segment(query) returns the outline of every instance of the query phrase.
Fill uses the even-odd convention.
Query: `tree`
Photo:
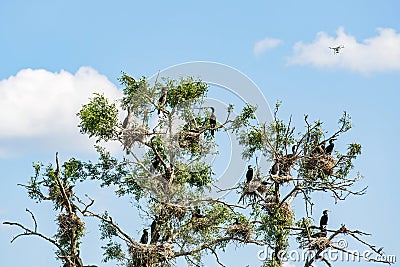
[[[208,88],[206,83],[189,77],[178,80],[165,79],[150,86],[145,77],[136,80],[124,73],[119,80],[124,88],[124,97],[117,103],[110,103],[103,95],[97,94],[77,114],[80,119],[79,127],[82,133],[96,139],[99,158],[97,162],[83,161],[72,158],[60,165],[57,152],[54,165],[34,164],[35,174],[25,187],[30,197],[38,202],[51,201],[59,214],[57,218],[58,232],[51,237],[38,232],[35,216],[30,212],[35,225],[32,230],[19,223],[3,222],[20,228],[25,231],[12,239],[25,235],[36,235],[52,243],[57,248],[56,257],[61,260],[64,266],[85,266],[80,258],[79,249],[85,230],[84,220],[89,217],[99,220],[105,262],[112,260],[124,266],[172,266],[176,258],[185,258],[189,265],[200,266],[204,255],[208,253],[214,255],[219,265],[224,266],[218,255],[230,244],[248,244],[265,245],[273,250],[273,257],[264,262],[264,266],[282,266],[282,258],[289,247],[290,236],[295,236],[301,248],[315,252],[307,260],[304,266],[312,266],[313,261],[320,260],[331,266],[328,260],[322,257],[324,251],[330,248],[346,250],[335,245],[334,238],[342,234],[350,235],[378,254],[383,252],[359,238],[366,233],[348,229],[343,225],[340,229],[327,229],[315,226],[310,217],[297,219],[291,207],[293,199],[302,197],[307,215],[313,210],[312,193],[317,191],[331,193],[336,201],[345,200],[348,195],[363,195],[366,189],[354,190],[353,186],[361,177],[348,178],[352,173],[354,159],[361,154],[361,144],[349,144],[346,153],[341,153],[333,149],[334,141],[351,129],[350,117],[345,112],[339,121],[339,130],[329,135],[325,132],[320,121],[309,122],[307,115],[304,119],[306,127],[303,133],[295,134],[295,127],[278,118],[279,102],[275,107],[274,120],[270,123],[256,123],[254,113],[257,108],[248,103],[235,117],[233,105],[229,105],[224,118],[214,121],[214,107],[205,105]],[[215,181],[212,163],[207,161],[207,156],[218,153],[214,132],[229,132],[235,133],[243,148],[243,159],[247,160],[263,156],[273,163],[271,170],[264,171],[257,166],[249,179],[232,188],[221,189],[236,192],[240,202],[234,203],[224,198],[211,198],[207,194]],[[150,231],[144,230],[140,240],[131,236],[112,219],[112,211],[105,211],[99,215],[91,210],[96,201],[89,196],[84,199],[73,192],[75,187],[91,178],[100,181],[102,187],[114,186],[118,196],[131,196],[144,215],[144,220],[151,222]],[[125,155],[119,159],[104,148],[98,143],[116,141],[121,144]],[[118,103],[127,114],[122,122],[118,121]]]

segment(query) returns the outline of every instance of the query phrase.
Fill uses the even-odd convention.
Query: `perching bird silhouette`
[[[149,230],[145,229],[143,231],[142,237],[141,235],[140,243],[145,244],[149,243],[148,242],[148,231]]]
[[[250,166],[252,165],[248,165],[248,169],[246,173],[246,182],[249,183],[253,178],[253,176],[254,172],[252,167]]]
[[[210,107],[211,109],[211,113],[209,121],[210,127],[211,127],[210,131],[212,136],[214,136],[215,132],[216,122],[217,122],[215,112],[214,114],[215,110],[214,107]]]

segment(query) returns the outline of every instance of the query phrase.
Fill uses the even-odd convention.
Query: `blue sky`
[[[46,205],[40,207],[28,199],[23,189],[15,185],[27,182],[32,173],[31,163],[35,161],[52,162],[57,150],[64,161],[72,156],[84,159],[93,158],[92,142],[80,135],[74,114],[94,91],[101,91],[114,100],[120,95],[118,80],[122,70],[135,77],[149,76],[172,65],[190,61],[212,61],[228,65],[244,73],[258,85],[271,105],[278,99],[283,101],[281,116],[289,117],[290,113],[301,128],[302,114],[309,113],[311,118],[324,120],[327,128],[333,130],[340,115],[345,109],[352,117],[355,127],[343,137],[338,146],[343,148],[347,142],[359,141],[363,147],[363,154],[356,162],[356,167],[365,177],[358,187],[369,185],[367,196],[351,197],[344,203],[335,204],[329,196],[315,195],[318,202],[316,214],[327,206],[331,211],[330,224],[333,228],[343,223],[352,228],[358,228],[374,234],[367,239],[385,247],[386,252],[400,257],[398,225],[399,178],[398,171],[399,132],[400,38],[399,2],[395,0],[379,1],[360,0],[348,1],[255,1],[247,3],[233,3],[229,1],[95,1],[41,1],[0,1],[0,182],[0,221],[9,220],[31,223],[25,208],[35,211],[42,232],[52,233],[54,216]],[[23,238],[9,245],[15,230],[0,225],[0,266],[55,266],[52,248],[45,241],[32,238]],[[255,247],[243,249],[230,249],[222,257],[227,266],[258,266]],[[102,252],[97,248],[96,233],[93,229],[87,236],[88,242],[81,250],[84,261],[104,266],[98,259]],[[112,194],[101,191],[98,206],[115,208],[120,212],[129,207],[129,200],[114,199]],[[140,221],[121,218],[121,224],[125,224],[133,235],[138,235],[144,224]],[[334,55],[328,46],[345,45],[339,55]],[[217,266],[210,258],[206,266]],[[81,191],[91,190],[87,184]],[[96,221],[87,223],[96,227]]]

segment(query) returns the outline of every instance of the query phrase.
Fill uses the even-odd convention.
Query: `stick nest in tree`
[[[123,139],[124,147],[129,148],[133,147],[132,146],[135,142],[144,143],[145,141],[146,136],[148,133],[148,129],[143,127],[139,127],[137,128],[124,130]]]
[[[330,241],[328,237],[317,237],[319,238],[312,239],[308,245],[309,249],[314,250],[322,250],[330,246],[331,244],[331,239]]]
[[[273,181],[279,183],[279,184],[288,183],[293,180],[293,177],[290,175],[280,176],[282,175],[272,175],[270,176]]]
[[[131,257],[134,264],[133,266],[155,266],[155,264],[166,262],[173,258],[174,254],[174,247],[171,243],[157,244],[149,244],[133,243],[129,248],[129,252]]]
[[[251,239],[252,230],[249,224],[240,223],[238,224],[234,224],[228,227],[227,230],[227,234],[233,237],[237,237],[244,240],[245,243]]]
[[[285,215],[285,217],[290,218],[294,215],[289,204],[285,202],[283,202],[280,208],[281,208],[281,210]]]
[[[264,199],[263,198],[263,196],[261,196],[269,191],[269,186],[264,184],[263,184],[261,180],[253,180],[244,185],[241,197],[240,196],[239,203],[242,199],[244,202],[244,198],[247,198],[255,200],[258,198]]]
[[[62,235],[66,235],[71,236],[73,232],[74,233],[83,229],[85,224],[84,224],[76,214],[65,214],[61,213],[63,214],[59,214],[57,219],[59,223],[59,226],[62,232]]]
[[[159,209],[158,214],[160,214],[160,217],[163,218],[175,218],[178,220],[182,220],[185,215],[187,211],[187,208],[184,206],[178,205],[176,204],[166,203],[164,204],[159,206]]]
[[[199,146],[199,145],[201,138],[200,134],[196,132],[190,131],[182,131],[178,133],[178,141],[180,148],[181,148],[189,150],[196,150]]]
[[[307,159],[306,164],[306,169],[308,170],[315,171],[322,171],[323,174],[328,175],[333,175],[333,169],[336,165],[336,161],[334,157],[330,155],[326,154],[322,155],[321,155]]]

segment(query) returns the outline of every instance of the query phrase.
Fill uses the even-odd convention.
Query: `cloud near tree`
[[[70,147],[81,146],[83,142],[87,142],[87,137],[80,134],[77,126],[79,122],[76,115],[82,104],[87,103],[94,92],[102,93],[111,100],[119,98],[122,93],[118,88],[105,77],[92,68],[88,67],[82,67],[74,74],[63,70],[56,73],[41,69],[22,69],[16,75],[0,81],[0,131],[0,156],[5,156],[13,143],[13,150],[19,144],[25,143],[25,149],[34,149],[35,144],[42,146],[52,142],[62,147]]]
[[[345,33],[344,28],[340,27],[337,31],[336,36],[331,36],[324,32],[317,33],[316,37],[311,43],[297,42],[293,48],[293,55],[288,58],[288,65],[309,65],[318,68],[336,68],[349,70],[361,73],[381,72],[390,71],[400,71],[400,33],[397,33],[395,29],[387,28],[378,28],[375,36],[358,41],[355,36]],[[329,47],[333,47],[341,45],[345,47],[339,54],[335,55]]]

